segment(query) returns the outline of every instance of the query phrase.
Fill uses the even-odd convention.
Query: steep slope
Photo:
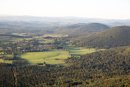
[[[82,38],[80,45],[85,46],[93,47],[106,48],[115,47],[122,46],[126,46],[130,45],[130,26],[117,26],[119,27],[114,27],[110,29],[106,30],[105,31],[93,34],[88,37],[84,38]]]

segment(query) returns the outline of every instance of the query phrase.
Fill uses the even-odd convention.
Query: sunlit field
[[[90,48],[78,47],[73,47],[75,48],[71,47],[69,49],[70,54],[74,54],[81,55],[92,53],[97,51],[96,50],[95,48]]]
[[[48,64],[64,64],[65,63],[64,60],[72,56],[71,55],[71,54],[80,55],[88,54],[96,51],[96,49],[92,48],[71,48],[67,51],[61,50],[56,50],[44,52],[29,52],[22,55],[21,58],[25,59],[31,63],[33,64],[44,63],[44,62]]]
[[[67,59],[69,56],[70,58],[70,56],[68,51],[58,50],[53,50],[55,51],[40,52],[30,52],[26,53],[21,56],[22,58],[27,60],[31,63],[34,64],[47,62],[45,63],[49,64],[64,64],[64,59]]]

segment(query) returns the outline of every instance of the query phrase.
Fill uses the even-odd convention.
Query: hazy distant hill
[[[71,29],[77,29],[77,31],[81,31],[94,32],[92,31],[96,32],[94,31],[99,31],[109,28],[107,25],[99,23],[91,23],[87,24],[83,23],[81,23],[77,24],[71,25],[66,28]]]
[[[114,47],[121,46],[125,46],[130,45],[130,26],[117,26],[119,27],[114,27],[110,29],[106,30],[102,32],[96,33],[92,35],[91,35],[88,37],[82,39],[81,41],[81,45],[93,47],[105,48]]]
[[[58,28],[56,32],[62,33],[66,33],[69,34],[69,35],[74,37],[75,38],[74,36],[79,36],[80,37],[85,36],[91,34],[89,33],[98,32],[104,30],[109,29],[109,26],[105,25],[106,24],[96,23],[87,23],[89,24],[85,23],[77,23],[79,24],[75,24],[67,26],[61,27],[59,29]]]
[[[77,17],[42,17],[28,16],[4,16],[2,17],[1,15],[0,20],[1,21],[23,21],[28,22],[32,21],[39,22],[44,22],[48,23],[46,22],[55,23],[61,25],[68,25],[80,23],[93,23],[94,22],[101,23],[113,26],[117,26],[118,24],[118,26],[125,25],[130,25],[130,19],[125,20],[115,19],[117,20],[113,19],[106,19],[92,18]]]

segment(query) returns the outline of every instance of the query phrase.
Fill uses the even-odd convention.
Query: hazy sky
[[[40,16],[57,17],[61,17],[70,16],[81,17],[96,18],[121,19],[130,19],[130,0],[0,0],[0,15],[3,16],[11,15],[15,16],[19,15],[18,16],[26,15],[27,16]]]

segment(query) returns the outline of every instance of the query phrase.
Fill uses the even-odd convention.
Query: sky
[[[0,16],[31,16],[54,17],[80,17],[95,18],[112,19],[130,19],[130,0],[0,0]]]

